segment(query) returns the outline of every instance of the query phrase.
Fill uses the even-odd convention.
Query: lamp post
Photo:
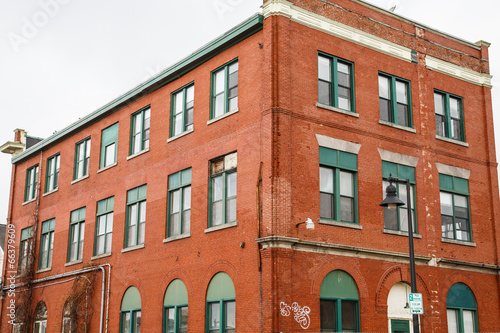
[[[408,214],[408,222],[409,244],[410,275],[411,280],[410,283],[412,293],[417,293],[414,252],[413,231],[411,208],[411,190],[410,179],[403,180],[395,178],[390,175],[388,179],[389,183],[386,189],[386,197],[380,205],[389,209],[396,209],[400,206],[404,206],[406,204],[396,196],[396,187],[391,183],[402,184],[406,184],[407,196],[406,196],[408,204],[407,210]],[[418,314],[413,314],[413,333],[419,333],[419,319]]]

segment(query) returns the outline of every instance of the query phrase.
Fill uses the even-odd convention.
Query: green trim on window
[[[448,175],[440,174],[439,173],[439,177],[440,189],[443,190],[456,193],[458,194],[469,195],[469,191],[468,180],[466,179],[461,178]]]
[[[187,320],[188,309],[188,305],[187,303],[185,304],[180,304],[172,306],[164,306],[163,317],[163,332],[166,333],[179,333],[183,328],[182,332],[186,332],[187,326],[187,322],[185,327],[181,327],[182,323],[182,316],[181,314],[184,309],[186,310],[186,318]],[[174,331],[170,330],[167,331],[168,327],[167,328],[168,312],[172,309],[174,313],[174,324],[173,330]]]
[[[33,237],[33,227],[28,227],[23,229],[22,228],[21,237],[21,241],[27,240],[28,239],[32,237]]]
[[[353,171],[357,171],[357,156],[358,155],[338,150],[336,150],[320,146],[319,149],[319,158],[320,164],[334,167],[338,167],[349,170]]]
[[[231,87],[229,86],[230,76],[229,70],[231,66],[235,65],[235,64],[239,66],[238,59],[238,57],[225,64],[217,68],[211,72],[211,94],[210,115],[210,119],[213,119],[235,110],[236,109],[231,109],[229,104],[230,100],[229,95],[229,90],[234,88],[238,89],[238,83],[236,83],[236,86]],[[224,85],[223,92],[217,95],[216,92],[216,74],[224,70]],[[216,115],[216,97],[224,93],[224,103],[222,112],[220,115]],[[238,91],[234,97],[238,99],[239,95]],[[239,67],[236,71],[239,76]]]
[[[88,175],[89,171],[90,146],[91,136],[80,141],[75,144],[74,169],[73,180],[75,180],[83,177]],[[83,157],[82,161],[78,158],[82,154],[79,152],[83,150]],[[80,165],[82,170],[81,174],[79,173]]]
[[[318,51],[318,102],[320,103],[339,108],[346,111],[355,113],[355,95],[354,72],[354,63],[350,61],[340,58],[331,55],[320,51]],[[345,86],[342,88],[349,89],[349,107],[347,108],[339,104],[339,87],[341,84],[338,77],[339,75],[339,70],[338,65],[339,63],[343,64],[349,68],[349,87]],[[328,59],[330,66],[330,81],[321,79],[319,73],[319,58],[322,57]],[[322,101],[320,94],[320,82],[324,82],[329,85],[329,102]]]
[[[109,253],[105,251],[107,246],[106,241],[106,234],[112,234],[113,231],[107,232],[108,226],[109,220],[108,222],[109,217],[106,216],[106,224],[104,228],[104,239],[103,252],[98,254],[97,241],[99,235],[100,237],[98,228],[99,226],[99,220],[101,216],[106,215],[111,214],[111,223],[113,223],[113,219],[112,215],[114,211],[114,196],[98,201],[97,204],[97,208],[95,225],[94,248],[94,255],[99,255],[105,253]]]
[[[320,290],[320,298],[333,298],[346,299],[359,300],[359,294],[356,282],[354,280],[349,274],[344,271],[340,270],[334,270],[327,274],[323,280]]]
[[[39,262],[38,269],[43,269],[51,267],[53,247],[54,243],[54,238],[55,218],[42,222],[42,227],[40,247],[39,256]]]
[[[24,202],[29,201],[35,199],[37,191],[38,179],[38,175],[39,171],[38,164],[35,165],[27,169],[26,175],[25,188],[25,195]]]
[[[392,333],[397,332],[405,332],[410,333],[410,321],[408,320],[401,320],[391,319],[391,331]]]
[[[169,176],[169,190],[175,189],[181,187],[191,184],[191,181],[192,169],[190,168],[183,170],[170,175]]]
[[[72,251],[71,247],[76,231],[77,242],[80,243],[80,239],[83,242],[82,238],[84,233],[84,225],[86,213],[86,207],[82,207],[71,212],[68,247],[67,256],[67,262],[72,262],[71,257]],[[75,260],[79,260],[82,255],[83,248],[80,248],[79,244],[76,247]]]
[[[438,90],[434,90],[436,125],[436,135],[445,137],[463,142],[465,142],[464,115],[463,110],[463,101],[462,97]],[[441,105],[444,107],[443,114],[438,114],[436,108],[437,101],[436,99],[436,95],[440,95],[443,99],[444,105]],[[455,99],[458,103],[458,118],[452,116],[451,111],[451,106],[450,99]],[[454,129],[453,122],[459,122],[459,135],[457,136],[452,132],[453,127]],[[443,126],[444,124],[444,129],[438,129],[439,124],[440,125],[438,120],[440,117],[444,117]]]
[[[191,214],[190,216],[191,204],[191,168],[189,168],[175,173],[169,176],[169,182],[167,216],[167,238],[170,237],[188,233],[190,228]],[[174,218],[176,214],[178,218]]]
[[[52,191],[58,188],[59,173],[60,163],[60,154],[58,153],[47,159],[46,179],[45,184],[45,193]]]
[[[118,137],[119,123],[116,123],[102,130],[101,144],[100,163],[100,168],[103,168],[112,164],[116,162],[117,154],[117,145]],[[114,144],[114,149],[113,160],[111,161],[107,160],[106,152],[106,148]]]
[[[130,286],[125,292],[122,299],[121,306],[121,311],[131,311],[139,309],[141,309],[141,298],[139,290],[134,286]]]
[[[188,305],[188,295],[186,287],[182,280],[178,279],[174,279],[169,285],[165,293],[164,300],[164,307],[169,307],[183,305]]]
[[[413,167],[403,165],[385,161],[382,161],[382,172],[383,178],[388,178],[392,173],[392,176],[401,179],[410,179],[410,183],[415,184],[416,180],[415,179],[415,168]]]
[[[207,302],[211,302],[220,300],[235,299],[235,290],[233,282],[231,278],[227,273],[223,272],[219,272],[213,277],[209,284],[207,292],[207,296],[206,298]]]
[[[136,112],[131,115],[130,138],[129,155],[133,155],[138,153],[148,148],[149,148],[150,126],[151,109],[150,104]],[[140,118],[140,122],[141,128],[137,133],[136,124],[138,118]]]
[[[97,204],[97,214],[100,215],[111,212],[113,212],[114,208],[114,196],[98,201]]]
[[[459,308],[463,308],[467,309],[476,310],[477,308],[475,297],[472,291],[468,286],[463,283],[454,283],[449,290],[447,296],[447,301],[446,303],[447,307]]]
[[[387,99],[383,98],[384,100],[388,100],[390,104],[389,107],[389,119],[384,120],[404,127],[413,128],[412,109],[411,86],[411,81],[385,73],[379,71],[379,78],[382,77],[390,80],[389,91],[390,97]],[[397,86],[398,82],[405,84],[406,88],[406,95],[407,99],[406,104],[400,103],[407,106],[407,122],[406,124],[399,118],[398,113]],[[379,100],[382,98],[379,93]],[[381,117],[382,121],[384,119]]]
[[[143,185],[127,191],[127,199],[126,222],[124,245],[125,248],[142,244],[144,244],[145,233],[146,211],[147,184]],[[131,226],[131,220],[134,216],[131,213],[135,207],[136,212],[135,219],[135,224]],[[129,240],[129,230],[131,227],[135,233],[135,240],[133,236],[131,240]],[[141,234],[141,225],[144,225],[144,229]],[[141,217],[144,217],[144,220],[141,220]]]
[[[145,200],[147,196],[147,184],[145,184],[127,191],[127,204],[131,204],[140,201]]]
[[[188,130],[193,128],[193,119],[191,119],[191,122],[188,122],[188,112],[194,113],[194,81],[171,93],[171,106],[170,129],[170,137],[178,135]],[[181,94],[182,100],[180,104],[182,109],[176,111],[177,102],[178,104],[177,98],[178,94]],[[179,126],[182,128],[176,129],[176,118],[179,117],[181,118]],[[192,89],[193,96],[193,100],[188,100],[188,92]],[[190,115],[193,117],[193,114]]]

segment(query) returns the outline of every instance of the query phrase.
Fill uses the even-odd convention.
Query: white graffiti
[[[307,329],[310,324],[310,319],[309,315],[310,311],[310,308],[306,306],[302,307],[301,308],[297,302],[292,303],[292,306],[287,305],[285,302],[280,302],[280,314],[287,317],[291,315],[291,312],[293,312],[295,321],[300,324],[302,329]]]

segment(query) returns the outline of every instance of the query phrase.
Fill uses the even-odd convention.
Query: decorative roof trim
[[[124,106],[141,97],[171,82],[207,61],[223,51],[263,29],[263,16],[260,14],[256,14],[237,26],[202,47],[187,57],[156,75],[95,111],[53,135],[38,143],[12,159],[12,163],[17,163],[36,154],[40,151],[87,127],[97,121],[117,111]]]
[[[492,89],[492,75],[477,72],[454,64],[435,58],[431,56],[427,55],[426,58],[426,66],[428,69],[436,71],[459,79],[468,82],[481,86],[485,86]]]

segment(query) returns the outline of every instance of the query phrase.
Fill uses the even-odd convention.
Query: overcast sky
[[[62,129],[134,87],[159,71],[175,63],[260,10],[261,0],[184,0],[180,1],[162,0],[0,0],[0,145],[13,139],[15,127],[25,129],[30,135],[45,138]],[[490,60],[493,77],[493,107],[495,111],[497,155],[500,147],[500,95],[498,86],[500,82],[500,25],[497,15],[500,10],[500,0],[368,0],[386,10],[396,5],[395,13],[441,31],[471,42],[482,40],[490,42]],[[7,216],[11,169],[11,155],[0,154],[0,222],[4,223]]]

